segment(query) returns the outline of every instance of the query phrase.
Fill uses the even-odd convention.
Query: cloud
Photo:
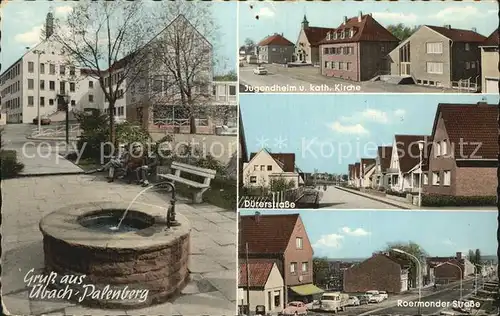
[[[373,12],[372,15],[378,20],[383,20],[397,22],[406,23],[415,22],[418,18],[417,14],[409,13],[409,14],[393,12]]]
[[[264,17],[271,18],[275,16],[275,11],[272,9],[268,7],[263,7],[261,8],[260,8],[256,15],[258,15],[260,17]]]
[[[483,15],[476,6],[459,6],[455,7],[449,7],[439,11],[429,17],[435,19],[461,21],[468,18],[481,16]]]
[[[450,246],[455,246],[455,244],[452,240],[448,239],[445,239],[443,242],[443,244]]]
[[[38,26],[33,27],[30,31],[23,33],[18,34],[14,37],[15,41],[20,43],[27,44],[35,44],[39,42],[40,40],[41,32],[43,28],[43,24]]]
[[[406,111],[402,109],[398,109],[393,112],[394,116],[399,117],[401,117],[405,115]]]
[[[348,125],[344,125],[337,121],[328,126],[330,127],[329,128],[336,132],[344,134],[345,134],[365,135],[369,134],[369,131],[364,128],[361,124]]]
[[[361,228],[352,229],[348,227],[344,227],[339,230],[346,235],[353,236],[367,236],[371,234],[371,233]]]
[[[65,5],[63,6],[59,6],[55,8],[55,14],[58,15],[63,16],[68,14],[72,12],[73,11],[73,7],[71,6]]]
[[[385,123],[389,122],[388,116],[385,112],[375,109],[370,109],[368,108],[364,110],[363,111],[354,113],[353,115],[348,117],[344,116],[341,117],[341,120],[347,122],[357,122],[370,121],[380,123]]]
[[[340,248],[344,239],[344,236],[337,234],[330,234],[328,235],[322,235],[318,241],[312,246],[315,248]]]

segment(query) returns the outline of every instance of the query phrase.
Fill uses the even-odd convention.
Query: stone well
[[[85,219],[103,214],[116,214],[121,217],[128,203],[109,203],[89,203],[65,207],[47,215],[41,221],[39,226],[43,236],[46,273],[57,272],[57,280],[50,288],[63,289],[68,285],[61,280],[64,275],[85,276],[82,284],[70,284],[72,294],[70,300],[74,300],[82,304],[106,308],[137,308],[161,303],[179,294],[189,279],[188,265],[190,245],[190,224],[186,218],[177,213],[177,219],[181,226],[167,228],[163,220],[167,214],[165,209],[141,204],[133,205],[126,216],[134,219],[139,229],[135,231],[123,232],[102,231],[83,226],[88,224]],[[147,289],[148,295],[143,297]]]

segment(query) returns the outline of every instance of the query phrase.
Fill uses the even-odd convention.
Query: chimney
[[[260,223],[260,218],[261,220],[260,216],[261,218],[261,213],[257,211],[256,210],[254,217],[255,217],[255,221],[257,224]]]
[[[282,38],[284,34],[285,33],[281,33]]]
[[[348,20],[348,17],[346,16],[344,16],[344,24],[346,24]]]
[[[363,16],[362,11],[359,11],[358,16],[358,22],[361,22],[362,20],[362,14]]]
[[[462,258],[462,252],[456,252],[456,258],[457,260],[461,260]]]
[[[46,17],[45,30],[45,36],[47,40],[53,33],[54,27],[54,23],[53,14],[50,12],[49,12]]]
[[[477,33],[477,29],[474,27],[473,26],[472,31],[475,33]]]
[[[443,27],[446,27],[444,28],[451,29],[451,26],[452,25],[448,24]]]

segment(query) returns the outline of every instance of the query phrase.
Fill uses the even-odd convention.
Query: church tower
[[[309,27],[309,23],[306,17],[306,16],[305,14],[303,20],[301,24],[302,24],[302,29],[305,29]]]

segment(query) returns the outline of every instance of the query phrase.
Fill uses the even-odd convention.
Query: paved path
[[[236,214],[210,205],[188,206],[182,199],[178,203],[177,211],[189,219],[192,225],[190,268],[192,280],[184,290],[182,295],[172,302],[137,310],[115,310],[106,311],[86,308],[64,301],[28,299],[28,290],[23,281],[26,272],[32,268],[39,270],[44,266],[44,259],[41,234],[38,225],[41,218],[54,210],[64,206],[92,201],[130,201],[142,188],[138,186],[118,182],[109,184],[100,178],[88,175],[66,175],[62,176],[30,177],[5,180],[2,185],[3,200],[2,217],[2,290],[4,306],[14,315],[147,315],[235,315],[236,305]],[[144,203],[161,207],[167,207],[169,199],[166,193],[147,192],[138,198],[137,203]]]
[[[296,87],[294,91],[285,91],[298,93],[300,92],[309,93],[313,92],[322,93],[343,93],[335,90],[336,85],[355,85],[360,87],[360,91],[344,91],[344,93],[351,93],[355,92],[366,93],[383,93],[387,92],[402,93],[457,93],[457,90],[435,88],[416,85],[399,85],[389,84],[379,81],[371,82],[373,81],[357,82],[349,81],[338,78],[326,77],[321,75],[319,68],[311,66],[293,67],[288,68],[277,65],[263,65],[269,71],[268,75],[256,75],[252,72],[256,65],[251,65],[245,64],[239,71],[240,81],[247,85],[257,87],[284,87]],[[244,89],[239,92],[253,92]],[[280,91],[265,91],[268,92],[280,93]],[[303,92],[298,88],[303,87]],[[316,90],[321,86],[320,91]]]
[[[348,209],[369,209],[373,210],[384,209],[397,209],[397,207],[381,202],[373,200],[369,198],[354,194],[350,192],[345,191],[332,186],[328,186],[326,191],[323,191],[323,196],[320,202],[320,208]]]

